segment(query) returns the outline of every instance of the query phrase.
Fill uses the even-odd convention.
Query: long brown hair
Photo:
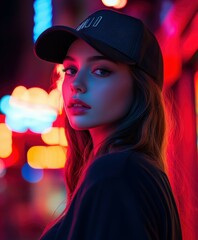
[[[116,131],[104,141],[96,155],[99,156],[121,149],[129,148],[135,151],[142,152],[148,159],[151,162],[163,171],[164,169],[164,164],[163,160],[164,156],[165,130],[165,116],[161,90],[159,88],[155,82],[144,72],[135,66],[131,66],[131,71],[133,83],[133,101],[129,112],[123,119],[119,121]],[[67,118],[66,119],[66,135],[68,142],[68,153],[65,168],[66,189],[68,198],[68,204],[70,203],[73,195],[78,185],[80,185],[82,172],[86,169],[91,152],[93,147],[91,137],[88,130],[77,131],[71,128]]]

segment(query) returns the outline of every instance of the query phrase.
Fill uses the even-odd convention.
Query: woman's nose
[[[85,80],[85,76],[83,76],[80,74],[78,74],[73,80],[70,85],[70,87],[73,93],[74,92],[85,93],[87,90],[87,88]]]

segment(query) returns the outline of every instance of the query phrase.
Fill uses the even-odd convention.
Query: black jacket
[[[169,182],[165,174],[145,160],[142,154],[130,150],[122,152],[109,154],[95,160],[89,168],[84,181],[76,194],[66,215],[46,233],[42,240],[181,240],[181,229],[177,210]]]

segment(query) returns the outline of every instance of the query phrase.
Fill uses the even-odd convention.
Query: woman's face
[[[71,126],[77,130],[88,130],[99,127],[109,127],[115,124],[119,120],[125,116],[129,110],[132,102],[132,79],[128,65],[114,62],[110,60],[90,46],[82,40],[77,39],[70,47],[63,63],[65,75],[62,88],[65,110]]]

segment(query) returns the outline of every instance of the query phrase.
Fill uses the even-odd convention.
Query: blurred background
[[[162,48],[165,66],[164,72],[165,78],[164,93],[172,103],[168,105],[169,119],[174,119],[174,128],[172,137],[168,139],[167,168],[172,187],[177,196],[177,201],[182,217],[184,240],[198,240],[198,175],[197,152],[198,78],[198,1],[178,0],[70,0],[1,0],[0,7],[0,81],[1,85],[0,90],[0,240],[31,240],[38,239],[47,223],[59,215],[65,206],[67,197],[65,190],[63,168],[66,160],[67,142],[64,132],[64,114],[62,108],[60,89],[60,84],[54,84],[53,79],[59,75],[60,66],[45,62],[36,58],[33,51],[34,42],[42,31],[53,25],[67,25],[75,27],[89,14],[101,8],[107,8],[117,10],[127,14],[141,18],[145,23],[155,34]]]

